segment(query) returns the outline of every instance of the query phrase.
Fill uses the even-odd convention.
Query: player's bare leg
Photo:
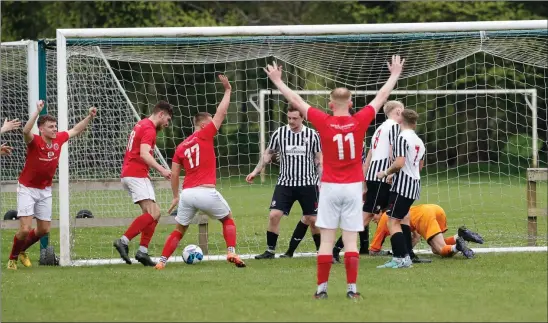
[[[315,299],[323,299],[327,298],[327,291],[328,283],[332,262],[332,251],[335,241],[336,233],[336,229],[330,229],[320,228],[320,234],[321,240],[320,247],[318,251],[317,262],[317,289],[314,295]]]
[[[359,254],[369,254],[369,224],[375,215],[367,212],[363,212],[364,230],[359,233],[360,241],[360,245]],[[344,247],[344,243],[341,235],[335,244],[333,251],[333,263],[340,263],[340,253]]]
[[[141,232],[141,245],[135,256],[137,260],[146,266],[154,266],[155,264],[150,258],[148,254],[148,243],[152,237],[156,226],[160,217],[160,208],[153,200],[148,199],[146,200],[142,200],[138,202],[142,210],[143,214],[135,219],[121,238],[114,241],[113,245],[119,253],[121,257],[127,264],[131,264],[131,260],[129,257],[129,250],[128,246],[129,242]]]
[[[155,265],[155,269],[159,270],[164,269],[168,260],[177,248],[188,228],[188,225],[182,225],[177,223],[174,230],[167,238],[163,248],[161,257],[159,262]]]
[[[306,234],[309,227],[310,227],[311,232],[314,242],[316,246],[316,251],[318,251],[320,243],[320,229],[315,226],[316,216],[308,215],[303,215],[298,223],[295,228],[290,241],[288,249],[285,254],[280,255],[280,258],[293,257],[293,255],[298,246]]]
[[[445,240],[442,234],[440,233],[429,239],[428,244],[431,246],[433,253],[439,255],[443,257],[452,257],[455,253],[461,252],[466,258],[470,259],[474,257],[474,253],[466,244],[466,243],[462,237],[458,237],[453,245],[448,245]]]
[[[342,234],[342,238],[345,246],[345,255],[344,259],[346,272],[347,282],[347,297],[351,299],[357,299],[361,298],[361,294],[357,290],[356,284],[358,272],[359,264],[359,254],[357,246],[358,232],[355,232],[343,230]]]
[[[279,228],[281,219],[283,216],[283,211],[275,209],[271,209],[269,215],[269,222],[267,232],[267,250],[262,254],[255,256],[255,259],[275,259],[275,251],[278,237],[279,233]]]
[[[241,268],[246,267],[245,262],[241,260],[239,256],[236,253],[235,246],[236,248],[236,226],[231,214],[230,212],[228,215],[220,220],[223,226],[223,236],[225,240],[227,247],[227,261],[231,263],[235,264],[235,266]]]

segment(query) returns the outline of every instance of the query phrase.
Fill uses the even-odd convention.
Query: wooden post
[[[548,211],[546,208],[542,209],[537,208],[537,198],[536,193],[537,181],[548,181],[548,168],[527,168],[527,204],[528,212],[527,210],[528,222],[528,246],[536,246],[536,239],[538,235],[537,216],[548,216]]]
[[[208,221],[209,219],[207,215],[202,213],[198,213],[195,217],[192,222],[198,224],[198,240],[199,238],[198,244],[202,250],[204,254],[204,255],[208,255]]]

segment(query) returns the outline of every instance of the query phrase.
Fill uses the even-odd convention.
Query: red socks
[[[148,248],[150,242],[152,238],[155,231],[156,225],[157,227],[158,221],[156,220],[143,229],[140,240],[140,246],[142,246]]]
[[[17,260],[17,259],[22,248],[25,244],[25,240],[18,240],[16,236],[14,236],[12,249],[9,258],[11,260]]]
[[[448,245],[454,245],[456,244],[456,240],[454,236],[449,237],[444,239],[447,246]]]
[[[223,227],[223,234],[227,247],[235,247],[236,245],[236,227],[234,222],[232,218],[227,218],[222,221]]]
[[[20,251],[20,252],[24,252],[25,251],[35,243],[40,240],[41,237],[37,236],[35,230],[36,229],[32,229],[27,236],[26,240],[25,238],[25,243],[22,247]]]
[[[359,253],[357,252],[347,252],[344,254],[344,258],[347,280],[347,284],[356,284],[357,277],[359,264]]]
[[[162,257],[165,257],[166,260],[171,256],[176,249],[183,235],[178,231],[174,230],[168,237],[164,246],[162,253]]]
[[[317,258],[317,285],[320,285],[324,283],[327,283],[329,278],[331,266],[332,266],[332,255],[328,254],[330,255],[318,255]]]
[[[148,227],[151,223],[155,222],[154,218],[148,213],[144,213],[133,221],[127,230],[124,234],[124,236],[131,240]],[[154,230],[152,230],[153,234]]]

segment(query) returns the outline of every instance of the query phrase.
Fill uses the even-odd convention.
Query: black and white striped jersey
[[[303,125],[301,132],[295,132],[291,130],[289,126],[284,126],[277,129],[272,136],[267,149],[278,152],[280,156],[280,172],[277,183],[278,185],[289,186],[305,186],[318,184],[318,174],[315,163],[315,155],[322,150],[318,133],[314,130]]]
[[[371,140],[370,151],[371,149],[371,159],[365,179],[368,181],[380,181],[385,182],[387,178],[380,180],[375,176],[378,172],[387,170],[393,160],[391,157],[392,148],[394,145],[395,141],[398,136],[400,131],[400,127],[398,123],[391,119],[388,119],[380,125],[376,130]]]
[[[421,186],[420,177],[420,162],[425,156],[425,147],[423,142],[413,130],[407,129],[406,130],[402,130],[397,138],[393,149],[394,159],[398,157],[405,157],[405,163],[398,173],[394,175],[391,191],[395,192],[404,197],[411,199],[418,200],[420,197]]]

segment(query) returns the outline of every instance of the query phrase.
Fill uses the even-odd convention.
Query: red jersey
[[[40,135],[33,135],[33,139],[27,146],[25,165],[19,177],[19,183],[26,187],[33,188],[43,189],[52,185],[53,178],[59,164],[59,158],[62,145],[70,139],[67,131],[57,133],[56,138],[52,139],[51,145],[46,143]]]
[[[321,140],[323,160],[323,172],[321,181],[328,183],[349,183],[362,182],[364,179],[361,157],[363,149],[363,143],[367,129],[371,122],[374,118],[376,113],[374,107],[367,106],[352,116],[331,116],[315,108],[310,107],[307,114],[307,118],[314,126],[318,132]]]
[[[150,144],[150,153],[153,154],[153,150],[156,142],[156,128],[154,124],[150,119],[146,118],[138,122],[133,129],[129,136],[121,172],[121,177],[132,177],[145,178],[149,176],[149,167],[140,156],[140,148],[141,144]]]
[[[216,184],[216,158],[214,148],[214,137],[217,133],[217,129],[214,123],[212,121],[202,129],[194,133],[178,145],[172,162],[182,165],[185,171],[185,175],[182,188],[186,189],[206,184]]]

